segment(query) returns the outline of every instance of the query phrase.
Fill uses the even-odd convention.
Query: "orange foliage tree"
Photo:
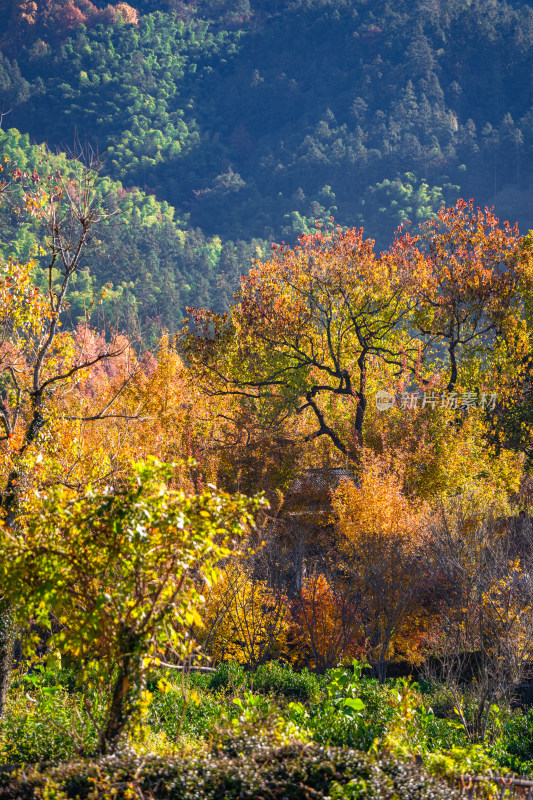
[[[519,290],[520,276],[524,268],[524,253],[516,224],[513,228],[506,222],[502,225],[490,209],[474,208],[473,201],[459,200],[454,207],[441,209],[436,217],[421,225],[420,234],[411,240],[407,252],[424,266],[416,287],[417,310],[415,324],[423,345],[424,359],[431,372],[442,370],[443,387],[450,393],[461,381],[461,367],[463,388],[483,375],[490,379],[493,360],[499,342],[517,323],[523,304]]]
[[[339,584],[327,580],[323,574],[316,573],[306,579],[298,596],[293,604],[293,613],[295,622],[293,641],[297,648],[296,659],[301,662],[303,656],[314,669],[320,673],[341,663],[345,658],[360,656],[364,649],[364,641],[357,607],[352,596]]]
[[[38,464],[40,485],[61,484],[80,492],[89,486],[119,484],[129,471],[133,460],[155,456],[166,462],[179,461],[182,465],[179,479],[187,490],[201,489],[206,482],[215,480],[217,468],[216,454],[211,447],[211,440],[216,434],[207,398],[201,394],[169,339],[165,335],[155,351],[138,357],[125,337],[117,337],[123,352],[111,360],[100,362],[85,371],[62,404],[54,426],[54,441],[41,448],[47,456]],[[102,335],[81,326],[74,332],[75,346],[97,351],[103,347]],[[187,459],[195,459],[195,466],[187,465]],[[94,414],[95,402],[100,413]]]
[[[210,395],[232,395],[261,413],[266,406],[274,419],[300,415],[307,421],[304,440],[326,437],[338,452],[354,458],[362,444],[369,394],[381,385],[396,391],[410,381],[425,389],[484,391],[496,365],[503,366],[502,344],[524,347],[523,338],[515,341],[523,306],[519,289],[524,253],[517,230],[502,224],[488,209],[483,212],[460,200],[455,207],[441,210],[436,219],[425,224],[417,235],[399,234],[389,250],[376,256],[372,240],[364,240],[362,230],[336,228],[301,237],[296,247],[274,246],[272,258],[255,264],[249,275],[243,278],[237,301],[227,316],[192,309],[181,340],[188,362]],[[347,415],[339,406],[339,400],[350,410]]]
[[[300,238],[298,247],[275,247],[271,260],[256,263],[249,275],[243,278],[240,292],[229,316],[189,309],[190,319],[184,333],[183,344],[189,362],[210,394],[231,394],[259,407],[268,404],[274,414],[285,415],[292,412],[309,417],[310,432],[305,437],[308,441],[325,435],[342,454],[349,455],[361,444],[368,389],[369,373],[380,363],[401,370],[407,358],[414,364],[418,347],[412,343],[407,322],[412,308],[411,296],[417,275],[417,260],[403,258],[406,242],[399,240],[389,252],[376,257],[372,241],[363,239],[362,230],[334,228],[331,232],[321,232]],[[343,436],[331,417],[329,407],[332,399],[343,398],[354,405],[352,430]]]
[[[427,590],[426,549],[427,535],[423,508],[416,506],[403,495],[400,481],[379,457],[365,453],[359,486],[345,479],[335,493],[334,502],[339,517],[338,528],[340,537],[341,567],[351,588],[358,607],[367,648],[367,656],[380,680],[385,678],[386,660],[396,652],[415,660],[419,656],[421,603]]]

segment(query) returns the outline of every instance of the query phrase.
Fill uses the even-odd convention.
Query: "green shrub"
[[[97,730],[90,720],[80,714],[81,695],[74,690],[75,680],[73,672],[69,670],[58,672],[46,670],[41,665],[28,674],[16,677],[9,692],[6,712],[0,724],[0,763],[28,763],[63,760],[73,757],[80,750],[88,752],[95,750],[97,740]]]
[[[156,732],[164,731],[171,742],[177,742],[180,735],[192,738],[203,738],[220,721],[225,703],[225,698],[216,695],[204,693],[186,704],[184,710],[182,693],[178,688],[176,691],[160,692],[155,692],[151,703],[146,721],[152,730]]]
[[[327,696],[322,702],[310,706],[307,712],[306,725],[313,740],[324,744],[353,747],[365,751],[376,745],[382,745],[394,750],[405,750],[411,753],[422,752],[425,744],[425,732],[421,723],[425,715],[420,705],[420,696],[415,686],[402,679],[389,681],[385,686],[376,680],[360,677],[360,665],[356,663],[352,674],[342,669],[330,670],[326,675],[325,691]],[[351,715],[343,707],[349,702],[348,698],[362,703],[362,708]]]
[[[255,692],[266,693],[272,693],[283,696],[289,699],[304,702],[310,701],[318,695],[320,688],[320,683],[317,677],[306,669],[301,672],[294,672],[291,666],[285,666],[279,662],[273,661],[259,667],[250,677],[250,686]]]
[[[502,716],[501,736],[486,748],[497,762],[503,772],[512,772],[523,775],[533,775],[533,708],[524,709],[516,709]]]
[[[424,759],[426,767],[431,774],[439,776],[453,777],[459,775],[485,775],[497,771],[497,765],[482,746],[469,743],[464,747],[453,746],[449,751],[428,753]]]
[[[223,689],[227,692],[233,692],[246,683],[246,674],[242,665],[235,662],[223,662],[218,667],[215,673],[213,673],[208,684],[208,688],[212,690]]]
[[[448,775],[464,772],[509,771],[524,775],[533,774],[533,711],[502,709],[496,734],[482,746],[472,747],[466,740],[464,730],[457,720],[448,716],[439,687],[421,694],[416,685],[391,680],[385,685],[343,670],[332,670],[322,679],[306,672],[297,673],[275,661],[250,674],[237,664],[223,664],[212,674],[193,673],[188,680],[188,701],[184,709],[181,675],[168,670],[168,685],[162,684],[160,670],[148,681],[153,696],[130,740],[137,751],[171,755],[193,745],[197,750],[215,746],[226,756],[234,758],[245,752],[262,752],[298,739],[312,747],[349,748],[372,753],[389,752],[406,760],[420,754],[431,774]],[[96,727],[81,713],[84,700],[93,699],[92,713],[98,723],[106,704],[106,697],[88,695],[79,684],[79,676],[72,670],[45,668],[43,663],[26,674],[16,674],[10,690],[5,718],[0,722],[0,764],[17,764],[69,760],[81,752],[95,752],[97,741]],[[349,788],[331,786],[331,797],[356,797],[361,788],[357,779]],[[346,698],[355,698],[363,704],[352,713],[353,704],[345,709]]]

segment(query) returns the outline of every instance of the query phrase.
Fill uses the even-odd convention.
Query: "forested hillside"
[[[210,305],[220,310],[228,306],[245,265],[264,251],[265,242],[222,241],[219,236],[207,237],[199,230],[176,218],[175,210],[167,203],[157,201],[154,196],[134,187],[126,189],[118,182],[103,178],[98,183],[97,198],[113,215],[104,223],[85,253],[83,272],[74,277],[69,312],[71,325],[84,320],[86,310],[97,302],[102,306],[99,310],[112,324],[131,332],[142,328],[145,345],[154,345],[163,328],[176,331],[187,305],[197,306]],[[28,260],[44,237],[41,225],[34,219],[21,220],[17,194],[0,205],[0,249],[3,255]],[[54,156],[29,143],[29,136],[11,130],[0,134],[0,148],[4,156],[21,170],[60,170],[63,175],[74,177],[80,172],[77,162],[62,155]],[[48,255],[45,249],[41,261]]]
[[[218,306],[226,305],[238,275],[249,268],[252,239],[291,241],[312,228],[315,220],[333,217],[342,225],[360,225],[385,248],[397,225],[408,220],[421,221],[459,196],[474,197],[476,203],[494,205],[497,213],[528,230],[533,214],[533,79],[533,9],[526,3],[497,0],[428,0],[381,2],[370,0],[274,0],[267,2],[141,2],[111,6],[86,0],[35,2],[3,0],[0,27],[3,57],[0,66],[4,128],[11,125],[54,150],[89,145],[101,155],[106,173],[127,189],[137,187],[174,207],[182,229],[192,230],[189,261],[174,254],[167,227],[154,244],[144,235],[139,246],[130,241],[138,235],[131,225],[124,235],[125,264],[147,256],[154,279],[175,265],[180,276],[197,271],[206,280],[192,278],[195,289],[172,300],[181,313],[188,302]],[[215,236],[228,243],[212,275],[195,255],[206,248],[204,239]],[[112,281],[118,286],[125,278],[116,264]],[[152,303],[142,313],[153,316]]]

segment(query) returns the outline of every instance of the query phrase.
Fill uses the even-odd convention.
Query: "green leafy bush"
[[[245,684],[246,680],[246,674],[242,665],[235,662],[224,662],[218,666],[217,670],[212,676],[209,682],[209,688],[212,690],[223,689],[228,692],[233,692],[237,689]]]
[[[301,672],[294,672],[290,666],[273,661],[261,666],[257,670],[250,678],[250,686],[255,692],[271,693],[302,702],[309,701],[317,697],[320,689],[320,683],[317,677],[306,669]]]
[[[354,676],[351,670],[332,670],[323,679],[306,673],[296,673],[277,662],[247,673],[239,665],[227,663],[209,675],[193,673],[183,685],[180,674],[170,671],[163,681],[160,669],[151,673],[148,682],[150,696],[138,725],[132,730],[129,740],[137,752],[171,757],[192,747],[195,753],[209,748],[233,758],[298,741],[303,745],[353,749],[375,756],[386,752],[406,762],[420,756],[430,774],[449,777],[462,773],[510,772],[523,775],[533,774],[533,709],[502,709],[498,732],[482,746],[468,743],[462,726],[442,703],[438,686],[421,694],[416,684],[394,679],[383,685],[371,679]],[[83,714],[84,697],[76,671],[39,667],[26,674],[17,674],[10,691],[7,712],[0,726],[0,763],[15,764],[67,760],[82,752],[94,752],[97,736],[96,726]],[[330,787],[330,797],[357,797],[362,788],[356,783]],[[105,691],[101,697],[93,697],[93,713],[103,715],[107,700]]]
[[[54,671],[45,669],[42,664],[27,674],[16,676],[10,690],[6,713],[0,725],[0,763],[32,763],[42,761],[58,761],[74,757],[78,752],[95,750],[97,741],[97,732],[94,724],[80,713],[82,709],[82,696],[75,688],[75,676],[72,670]]]
[[[488,746],[488,751],[497,762],[503,772],[511,771],[517,774],[528,775],[533,775],[533,707],[525,709],[521,708],[515,709],[510,713],[502,714],[501,733],[497,740]]]
[[[221,719],[225,699],[218,694],[203,693],[194,696],[193,701],[185,702],[180,688],[171,686],[171,690],[164,693],[155,692],[151,703],[146,722],[154,732],[164,731],[170,742],[177,742],[179,735],[196,739],[205,737]]]

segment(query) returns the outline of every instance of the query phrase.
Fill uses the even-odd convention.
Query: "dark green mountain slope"
[[[16,60],[4,58],[0,83],[13,108],[8,122],[53,147],[66,148],[77,139],[100,150],[107,174],[127,186],[137,186],[174,206],[183,224],[228,240],[293,239],[317,220],[333,215],[340,224],[360,224],[385,247],[398,223],[422,219],[461,195],[474,198],[478,204],[495,204],[497,212],[528,229],[533,223],[533,11],[529,3],[493,0],[244,0],[238,4],[212,0],[190,2],[141,0],[106,23],[102,22],[103,2],[84,12],[86,23],[54,39],[37,19],[33,42],[30,36]],[[142,245],[134,257],[152,258],[151,252],[173,251],[163,237]],[[206,276],[205,299],[213,305],[217,290]],[[242,245],[232,246],[231,263],[248,256]],[[229,268],[228,286],[239,268]]]
[[[82,321],[87,309],[101,298],[101,289],[106,286],[106,297],[97,307],[98,314],[110,324],[133,331],[141,328],[146,345],[152,345],[164,327],[172,331],[177,329],[188,305],[200,306],[209,305],[221,309],[228,306],[241,275],[252,258],[263,254],[264,243],[255,240],[250,243],[223,241],[218,237],[207,238],[199,229],[193,228],[176,219],[173,208],[138,189],[125,190],[121,184],[104,178],[98,185],[99,201],[105,208],[120,212],[95,231],[84,261],[85,268],[75,278],[70,304],[71,324]],[[51,165],[66,177],[75,174],[80,165],[62,155],[53,156],[30,144],[29,137],[12,130],[0,134],[0,153],[24,170],[46,171]],[[5,202],[0,206],[0,252],[26,261],[35,250],[36,244],[43,241],[43,234],[35,220],[21,222],[21,217],[13,211],[13,203]]]

